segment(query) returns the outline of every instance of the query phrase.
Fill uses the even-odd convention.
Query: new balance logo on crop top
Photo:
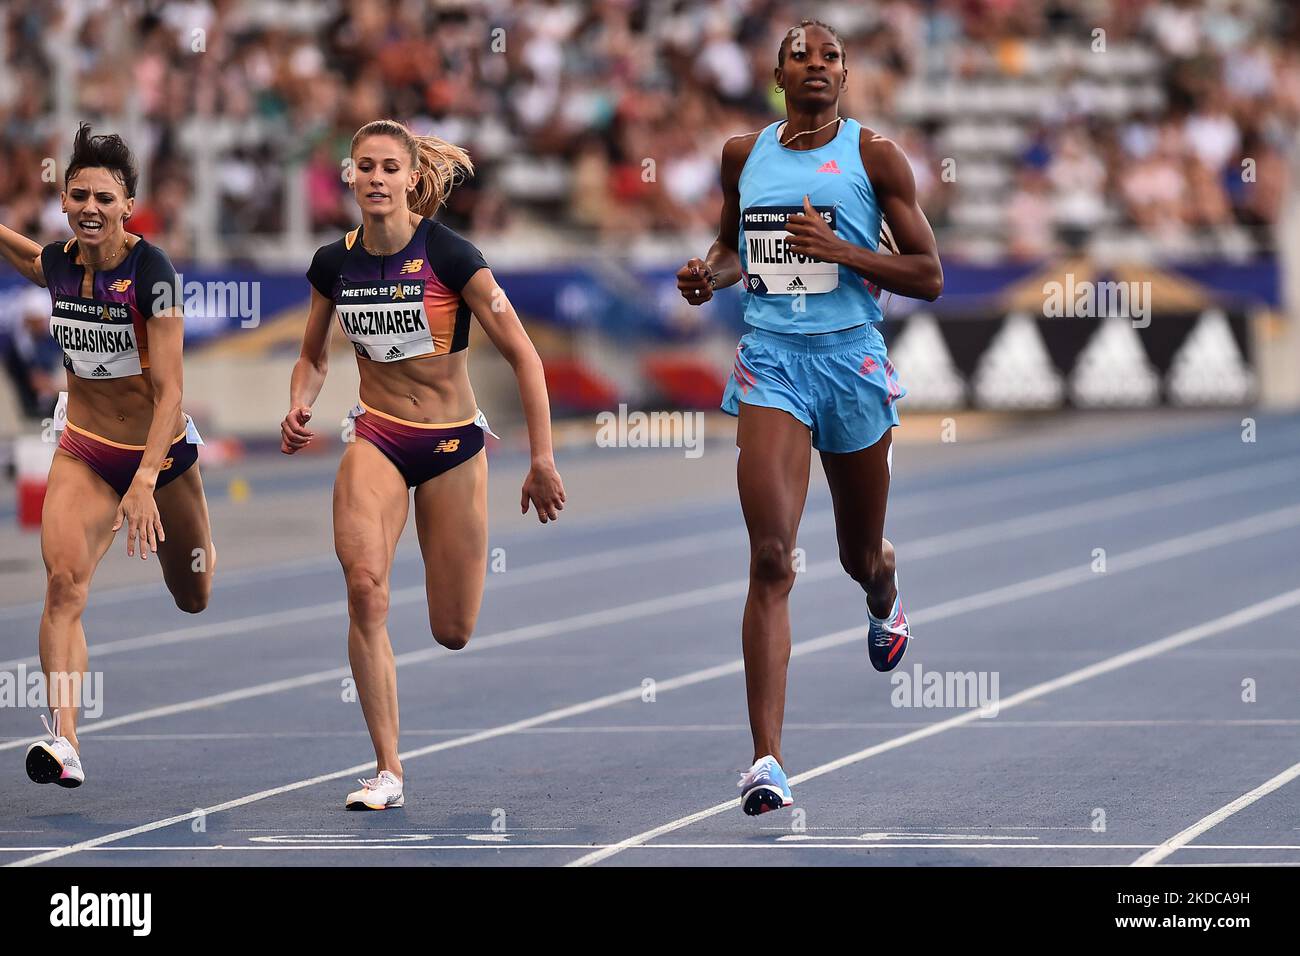
[[[316,252],[307,276],[315,290],[334,303],[340,326],[360,356],[381,363],[459,351],[467,348],[471,313],[460,293],[475,272],[488,266],[476,246],[435,220],[424,219],[418,224],[408,245],[389,256],[375,256],[364,250],[362,226]]]
[[[128,252],[122,263],[110,270],[94,273],[90,298],[81,295],[85,269],[77,260],[76,239],[44,246],[40,257],[52,305],[50,333],[64,352],[64,366],[79,378],[115,378],[141,374],[148,367],[147,320],[177,302],[175,269],[162,251],[141,238]]]
[[[785,224],[790,215],[803,212],[804,195],[836,235],[856,245],[875,250],[879,242],[881,214],[874,190],[861,160],[861,125],[852,119],[844,120],[835,138],[814,150],[795,150],[781,145],[775,134],[780,123],[771,124],[759,133],[741,172],[739,183],[741,214],[739,248],[743,278],[742,297],[746,324],[771,331],[813,333],[831,331],[883,318],[878,301],[864,278],[845,266],[800,255],[790,250]],[[792,309],[789,297],[803,294],[807,297],[801,310]]]

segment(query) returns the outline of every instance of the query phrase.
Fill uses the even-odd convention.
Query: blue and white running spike
[[[757,815],[793,805],[793,797],[784,771],[772,755],[767,755],[755,762],[748,771],[743,772],[737,785],[741,790],[741,806],[746,815]]]

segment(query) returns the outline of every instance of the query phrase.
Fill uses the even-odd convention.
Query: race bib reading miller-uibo
[[[433,353],[435,345],[428,323],[424,302],[424,280],[403,280],[397,281],[371,282],[347,286],[339,291],[335,304],[340,325],[358,353],[378,362],[390,362]]]
[[[786,221],[790,215],[805,213],[803,206],[750,206],[742,212],[742,227],[744,232],[748,262],[746,284],[750,293],[781,295],[821,294],[833,291],[838,287],[839,267],[837,263],[823,261],[796,253],[790,249]],[[836,227],[836,210],[834,206],[813,206],[833,231]]]

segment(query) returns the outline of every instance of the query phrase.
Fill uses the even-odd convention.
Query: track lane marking
[[[1136,867],[1148,867],[1156,865],[1179,849],[1186,848],[1193,839],[1300,776],[1300,761],[1252,790],[1209,814],[1141,856],[1130,865]]]
[[[1207,628],[1237,626],[1300,603],[1300,589],[1295,590],[1030,688],[1000,703],[1000,710],[1207,636]],[[1133,569],[1257,535],[1283,531],[1300,523],[1300,506],[1291,506],[1152,544],[1115,557],[1110,566],[1122,570]],[[300,789],[353,776],[371,770],[372,760],[361,764],[250,794],[209,807],[92,838],[7,864],[13,866],[32,866],[195,818],[196,813],[219,813]],[[1068,569],[918,610],[911,619],[918,622],[933,621],[1098,579],[1086,566],[1081,569]],[[641,685],[625,690],[400,754],[403,762],[441,751],[476,743],[641,698]],[[796,776],[791,782],[807,780],[874,755],[981,717],[977,709]],[[666,692],[743,672],[743,658],[657,682],[657,692]],[[861,625],[800,642],[792,648],[791,657],[802,656],[863,639],[867,628]],[[614,848],[585,856],[574,864],[619,853],[641,837],[648,839],[735,806],[734,799],[665,828],[661,827],[616,844]]]
[[[1271,615],[1300,605],[1300,587],[1230,613],[1022,690],[999,702],[999,713],[1022,704],[1217,634],[1263,619]],[[840,770],[879,755],[937,735],[981,718],[980,710],[970,710],[950,718],[854,752],[790,778],[790,785],[794,786]],[[568,866],[590,866],[629,849],[727,811],[738,811],[739,801],[734,798],[643,832],[570,862]],[[1300,763],[1291,770],[1300,773]]]

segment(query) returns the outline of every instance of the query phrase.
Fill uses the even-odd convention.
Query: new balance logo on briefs
[[[817,171],[819,173],[841,174],[841,170],[838,166],[836,161],[832,159],[823,164]]]
[[[95,368],[91,374],[95,377],[107,377],[111,375],[104,365],[101,364]]]
[[[385,360],[393,360],[404,356],[404,352],[394,345],[385,356]]]
[[[806,286],[797,275],[786,287],[786,291],[806,290]]]
[[[438,442],[434,449],[435,453],[446,452],[453,452],[457,451],[459,447],[460,439],[457,438],[453,439],[443,439]]]

